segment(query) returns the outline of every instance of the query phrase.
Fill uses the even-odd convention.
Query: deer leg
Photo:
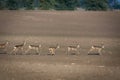
[[[55,55],[55,50],[52,49],[51,51],[51,55]]]
[[[15,46],[12,51],[9,53],[13,54],[13,51],[15,56],[16,54],[16,52],[17,48]]]
[[[38,55],[39,53],[39,49],[37,47],[36,51]]]
[[[50,48],[49,51],[48,55],[51,55],[52,52]]]
[[[30,49],[28,48],[25,52],[26,55]]]
[[[55,51],[53,49],[52,55],[55,55]]]
[[[93,51],[92,47],[88,52],[89,53]]]
[[[21,49],[22,55],[24,53],[23,46]]]
[[[77,54],[79,54],[79,50],[77,50]]]

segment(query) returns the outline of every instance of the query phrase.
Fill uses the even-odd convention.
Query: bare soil
[[[9,43],[6,48],[5,50],[0,49],[0,80],[120,80],[120,45],[120,13],[119,11],[109,12],[111,11],[103,12],[97,12],[99,11],[94,12],[90,11],[91,12],[85,11],[0,11],[0,42],[2,43],[6,41],[10,42]],[[27,43],[24,47],[24,51],[28,50],[28,45],[31,44],[41,44],[42,46],[40,55],[36,55],[36,53],[33,49],[28,52],[29,55],[24,55],[27,53],[25,53],[20,50],[16,53],[19,55],[9,55],[15,45],[20,44],[24,41],[28,42]],[[92,44],[99,42],[103,42],[105,46],[105,47],[102,52],[102,55],[88,55],[88,52]],[[72,45],[77,45],[75,44],[80,44],[79,53],[75,55],[68,55],[66,54],[67,50],[67,46]],[[51,46],[58,44],[61,45],[60,46],[60,48],[56,50],[56,55],[52,56],[48,55],[48,47]],[[7,54],[2,54],[4,53],[9,53]]]

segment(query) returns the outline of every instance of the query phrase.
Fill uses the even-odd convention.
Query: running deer
[[[49,49],[49,55],[55,55],[56,53],[56,49],[60,48],[61,47],[57,44],[56,46],[50,46]]]
[[[78,45],[74,46],[76,45],[72,46],[68,46],[67,49],[67,54],[72,53],[73,55],[72,51],[73,52],[75,53],[73,54],[79,53],[79,50],[78,50],[80,46],[79,43]]]
[[[0,51],[2,51],[6,53],[7,53],[6,46],[7,48],[8,42],[4,42],[6,43],[0,43]]]
[[[102,43],[100,44],[92,45],[88,53],[88,55],[94,54],[101,55],[102,55],[102,49],[104,49],[104,44]]]
[[[15,52],[15,55],[18,53],[16,53],[19,49],[20,50],[23,52],[24,50],[23,49],[26,43],[26,41],[25,41],[21,44],[19,44],[15,45],[11,53]]]
[[[30,51],[31,50],[35,50],[37,53],[38,54],[40,55],[40,51],[39,50],[41,47],[41,45],[30,45],[29,44],[28,49],[26,52]]]
[[[0,43],[0,49],[5,49],[8,44],[8,42],[4,42],[6,43]]]

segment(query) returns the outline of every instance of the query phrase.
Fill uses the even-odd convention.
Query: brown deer
[[[40,55],[40,51],[39,50],[41,47],[41,45],[29,45],[28,48],[29,49],[25,52],[28,52],[30,50],[35,50],[37,53],[38,54]]]
[[[68,46],[67,49],[67,54],[68,54],[73,51],[76,53],[76,52],[79,53],[79,50],[78,50],[80,46],[79,43],[78,45],[74,46],[76,45],[72,46],[74,45],[70,46]]]
[[[15,56],[17,53],[16,52],[17,50],[21,50],[23,53],[24,50],[23,49],[26,43],[26,41],[23,42],[23,43],[15,45],[11,53],[15,52]]]
[[[96,44],[95,46],[95,44],[91,46],[91,47],[88,53],[89,55],[95,52],[93,51],[97,51],[95,53],[99,55],[99,54],[102,55],[102,49],[104,49],[104,44],[102,43],[100,44]]]
[[[49,54],[51,55],[55,55],[56,53],[56,49],[60,48],[61,47],[57,44],[56,46],[50,46],[49,49]]]

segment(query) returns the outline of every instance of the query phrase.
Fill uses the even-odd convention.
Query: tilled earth
[[[119,80],[120,78],[119,76],[120,72],[120,61],[119,63],[120,58],[119,57],[103,56],[98,56],[94,55],[88,56],[89,55],[83,56],[63,55],[50,56],[46,55],[42,56],[34,55],[0,55],[0,79],[3,80],[89,80],[87,79],[92,80]]]
[[[110,12],[112,11],[102,12],[97,11],[95,12],[90,11],[90,12],[86,11],[80,12],[82,11],[0,11],[0,43],[2,43],[8,41],[9,43],[6,48],[6,50],[4,50],[0,49],[0,80],[120,80],[120,45],[120,23],[120,12],[118,11]],[[28,42],[26,43],[24,47],[24,51],[26,51],[27,50],[29,45],[32,44],[41,44],[42,46],[40,55],[36,55],[34,50],[30,50],[27,54],[21,51],[22,50],[17,51],[17,55],[11,55],[11,51],[12,51],[14,46],[18,44],[20,44],[24,41]],[[91,46],[98,41],[99,43],[103,42],[105,46],[105,47],[102,52],[102,55],[88,55],[88,52]],[[75,55],[68,55],[66,54],[67,48],[68,46],[73,45],[78,45],[76,44],[80,44],[79,53]],[[60,46],[60,48],[56,50],[56,55],[52,56],[51,55],[47,55],[48,53],[48,47],[52,46],[57,44],[61,45]],[[9,54],[4,54],[7,52]]]

